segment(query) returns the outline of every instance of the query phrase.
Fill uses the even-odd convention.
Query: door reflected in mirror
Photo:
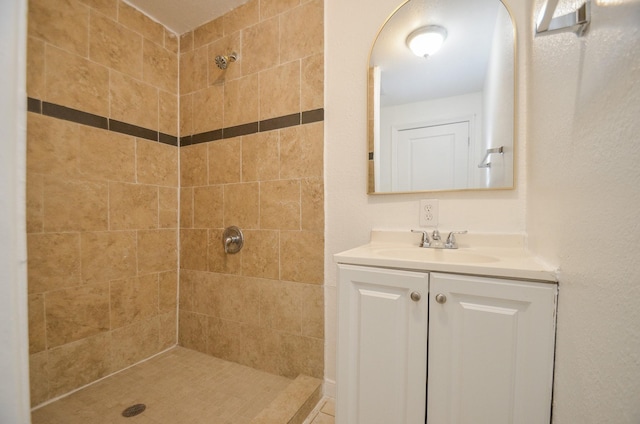
[[[500,0],[408,0],[383,24],[370,53],[368,110],[369,118],[369,193],[395,193],[423,191],[499,189],[514,188],[515,108],[515,29],[508,10]],[[425,45],[420,53],[414,53],[409,47],[418,43],[416,33],[421,37],[442,40],[437,52]]]

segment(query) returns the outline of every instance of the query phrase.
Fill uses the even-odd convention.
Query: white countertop
[[[371,243],[333,255],[336,263],[424,271],[443,272],[541,281],[553,283],[557,282],[556,270],[551,267],[525,249],[524,236],[519,234],[471,234],[457,235],[459,249],[436,249],[419,247],[421,234],[404,231],[380,231],[374,230],[371,234]],[[442,239],[445,240],[448,232],[442,231]]]

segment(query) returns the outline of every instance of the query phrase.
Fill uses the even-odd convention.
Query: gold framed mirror
[[[514,163],[516,124],[516,29],[509,10],[500,0],[407,0],[389,17],[380,30],[370,52],[368,74],[368,161],[369,167],[368,194],[464,190],[510,189],[514,187],[515,175]],[[443,38],[440,50],[414,53],[410,48],[420,38]]]

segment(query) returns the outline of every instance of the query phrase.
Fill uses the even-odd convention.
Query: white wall
[[[518,144],[516,190],[367,196],[367,70],[369,52],[376,34],[382,24],[398,5],[399,0],[325,0],[325,13],[325,216],[326,220],[325,255],[326,352],[325,369],[327,393],[332,394],[332,382],[335,378],[336,268],[331,255],[367,242],[370,230],[376,228],[410,229],[418,227],[418,201],[423,198],[436,198],[440,200],[440,229],[465,229],[478,232],[525,232],[525,226],[525,136],[526,121],[522,105],[526,96],[526,86],[520,82]],[[529,12],[521,0],[509,0],[509,6],[520,29],[526,23],[525,14]],[[519,36],[519,66],[524,67],[526,36]]]
[[[579,39],[574,34],[562,34],[534,39],[531,57],[527,184],[529,188],[527,222],[530,247],[561,268],[559,302],[553,422],[558,424],[595,423],[640,424],[640,14],[640,1],[622,0],[619,5],[603,7],[594,4],[591,27],[587,35]],[[543,1],[536,1],[535,12],[541,7]],[[562,7],[576,2],[561,1]]]
[[[26,125],[26,0],[2,1],[0,5],[0,216],[0,423],[25,424],[30,423],[28,363],[27,318],[25,195]]]

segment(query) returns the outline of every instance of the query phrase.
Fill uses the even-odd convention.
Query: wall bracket
[[[585,32],[590,22],[591,16],[591,0],[588,0],[584,3],[576,10],[570,13],[560,16],[554,18],[553,15],[560,0],[547,0],[546,4],[542,8],[539,15],[536,27],[536,36],[549,35],[564,32],[575,32],[578,36],[582,36]]]

